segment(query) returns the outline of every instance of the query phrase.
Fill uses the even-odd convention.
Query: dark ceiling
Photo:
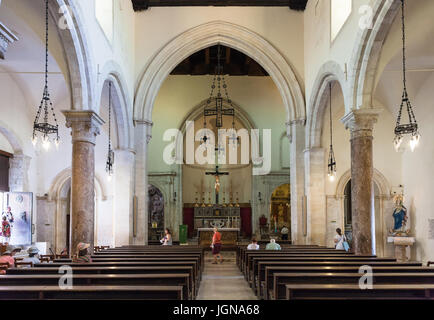
[[[220,45],[221,54],[220,63],[223,68],[223,73],[233,76],[268,76],[268,73],[254,60],[243,53],[231,48]],[[171,73],[171,75],[211,75],[215,74],[218,59],[217,58],[218,46],[216,45],[196,52],[181,62]]]
[[[299,11],[304,11],[308,0],[132,0],[134,10],[137,11],[147,10],[150,7],[164,7],[187,6],[271,6],[288,7],[291,9]]]

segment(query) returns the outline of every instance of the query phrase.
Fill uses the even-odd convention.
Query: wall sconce
[[[258,201],[261,202],[262,202],[262,197],[261,192],[258,192]]]
[[[174,194],[174,198],[173,201],[176,202],[177,201],[176,198],[177,195],[175,190]]]

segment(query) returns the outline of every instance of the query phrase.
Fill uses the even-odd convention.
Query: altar
[[[236,245],[237,242],[240,229],[238,228],[219,228],[218,230],[221,234],[222,235],[221,240],[223,246],[226,245]],[[211,245],[213,234],[213,228],[197,228],[199,243],[200,246],[207,246],[207,247]]]

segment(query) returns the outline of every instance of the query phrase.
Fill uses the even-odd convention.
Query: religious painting
[[[276,188],[273,192],[271,197],[270,210],[270,228],[272,233],[280,233],[286,226],[285,234],[289,233],[291,223],[290,218],[290,184],[285,184]]]
[[[3,194],[1,221],[1,242],[10,244],[11,245],[29,245],[32,241],[32,205],[33,193],[10,192]]]
[[[164,228],[164,198],[162,192],[156,187],[152,185],[148,185],[148,202],[149,222],[150,226],[149,235],[150,240],[158,240],[158,239]]]

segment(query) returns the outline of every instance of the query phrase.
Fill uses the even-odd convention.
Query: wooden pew
[[[72,278],[72,286],[96,285],[94,286],[105,285],[122,286],[120,285],[135,286],[139,285],[154,286],[160,285],[163,286],[183,286],[183,297],[186,299],[194,299],[193,293],[190,287],[190,275],[187,273],[175,273],[167,274],[161,273],[157,274],[149,273],[147,274],[75,274]],[[0,286],[17,286],[50,285],[58,285],[63,275],[61,274],[34,274],[30,275],[0,275]]]
[[[308,267],[304,266],[273,266],[265,265],[265,276],[261,279],[266,279],[261,282],[261,295],[257,295],[265,299],[270,299],[269,292],[273,290],[274,286],[274,273],[303,273],[310,273],[314,274],[321,273],[358,273],[360,266],[335,266],[331,267],[315,266]],[[424,273],[434,273],[434,268],[430,268],[417,266],[396,266],[392,265],[388,266],[371,266],[374,273],[415,273],[419,272]]]
[[[286,299],[286,285],[297,284],[354,284],[358,285],[360,278],[365,274],[355,273],[274,273],[273,286],[273,290],[270,299],[281,300]],[[379,273],[375,272],[372,277],[374,287],[379,284],[434,284],[434,273],[424,273],[420,272],[412,273]]]
[[[0,300],[59,300],[63,299],[74,300],[76,299],[81,300],[134,300],[184,300],[182,286],[108,286],[104,285],[96,286],[74,286],[72,289],[66,290],[61,289],[58,285],[51,285],[49,286],[0,286]]]
[[[197,284],[194,277],[194,270],[193,266],[161,266],[155,267],[151,266],[129,267],[121,267],[117,266],[107,267],[101,267],[97,268],[93,267],[78,267],[71,265],[73,275],[80,275],[117,274],[125,274],[129,275],[144,274],[158,274],[162,273],[179,274],[189,274],[189,287],[191,288],[194,298],[197,294]],[[46,267],[35,267],[33,268],[21,269],[13,268],[7,270],[7,275],[29,275],[33,276],[38,275],[59,275],[58,268]]]
[[[369,299],[373,300],[382,299],[406,300],[417,299],[417,300],[424,299],[434,300],[434,284],[378,284],[373,286],[373,289],[361,290],[358,285],[350,284],[290,284],[286,286],[286,300],[300,300],[313,299],[317,300],[336,299],[343,299],[347,300],[349,297],[353,300],[362,299]]]
[[[382,266],[387,267],[403,267],[407,266],[420,267],[423,265],[418,262],[393,262],[387,261],[365,260],[357,260],[353,261],[349,260],[339,261],[301,261],[281,260],[277,261],[259,261],[251,282],[252,289],[260,296],[264,294],[262,290],[262,282],[266,277],[265,272],[265,268],[269,266],[276,267],[299,267],[304,268],[321,267],[325,267],[329,268],[330,272],[337,267],[356,267],[358,268],[363,265],[368,265],[372,267],[378,267]]]
[[[136,261],[107,261],[103,262],[81,263],[61,262],[47,263],[35,264],[35,267],[49,267],[57,269],[64,265],[69,265],[79,267],[79,266],[86,267],[91,267],[98,268],[102,267],[119,266],[151,266],[155,267],[164,266],[193,266],[194,270],[194,279],[198,284],[201,279],[201,273],[200,266],[197,259],[179,258],[181,259],[161,258],[152,258]]]
[[[367,256],[345,256],[337,257],[333,255],[329,256],[325,255],[321,256],[301,255],[300,256],[282,255],[276,256],[252,256],[248,263],[246,272],[247,280],[253,283],[257,274],[258,266],[258,261],[268,261],[272,262],[276,261],[287,262],[321,262],[325,261],[338,263],[343,262],[363,262],[363,264],[367,264],[371,261],[382,262],[395,262],[396,260],[392,258],[379,258]]]

